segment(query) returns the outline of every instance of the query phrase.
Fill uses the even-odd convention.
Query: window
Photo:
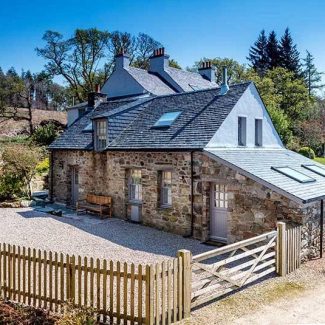
[[[165,170],[167,171],[162,171],[161,176],[161,206],[164,207],[170,207],[172,204],[172,173],[173,172]]]
[[[263,120],[261,119],[255,119],[255,146],[261,146],[263,145],[262,141],[263,127]]]
[[[172,112],[164,113],[154,125],[154,127],[169,127],[176,119],[181,113],[180,111],[175,111],[177,112]]]
[[[228,198],[226,185],[219,184],[215,184],[213,194],[214,192],[213,203],[215,208],[228,208]]]
[[[92,132],[93,130],[93,125],[91,121],[83,130],[83,132]]]
[[[238,117],[238,145],[241,146],[246,146],[246,117]]]
[[[142,200],[142,179],[141,170],[139,169],[133,169],[130,171],[129,190],[129,197],[130,201],[134,201],[141,202]]]
[[[301,166],[307,169],[316,173],[317,174],[325,177],[325,168],[323,168],[319,166],[312,164],[308,165],[303,165]]]
[[[106,148],[107,142],[107,121],[105,120],[97,120],[96,123],[95,145],[95,149],[98,150],[103,150]]]
[[[301,183],[306,183],[313,182],[316,180],[292,168],[288,167],[272,167],[270,168],[278,172],[295,180]]]

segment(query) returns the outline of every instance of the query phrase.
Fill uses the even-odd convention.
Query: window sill
[[[172,205],[162,205],[158,207],[159,210],[163,210],[172,209]]]
[[[134,205],[142,205],[142,201],[133,200],[129,200],[128,203]]]

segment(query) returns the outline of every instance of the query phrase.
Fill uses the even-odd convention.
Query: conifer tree
[[[306,51],[306,57],[302,60],[304,61],[303,66],[303,76],[307,85],[309,93],[309,97],[313,92],[313,90],[322,89],[325,85],[320,83],[322,79],[322,75],[323,73],[317,71],[317,69],[314,63],[314,58],[312,54],[307,50]]]
[[[266,51],[268,59],[268,69],[272,69],[278,67],[280,63],[279,46],[275,31],[271,31],[268,37],[267,45],[266,47]]]
[[[294,73],[297,77],[301,76],[301,67],[299,55],[300,55],[298,50],[296,44],[293,43],[293,40],[289,30],[289,28],[286,28],[285,32],[280,41],[279,47],[280,57],[280,66],[290,71],[294,72]]]
[[[265,30],[262,30],[259,35],[257,40],[254,44],[250,49],[249,51],[249,55],[247,58],[250,62],[250,66],[257,72],[259,76],[263,76],[265,74],[268,67],[268,58],[266,50],[267,44],[267,38],[265,34]]]

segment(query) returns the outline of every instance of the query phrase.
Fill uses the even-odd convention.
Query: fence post
[[[192,275],[191,270],[191,265],[192,255],[190,251],[186,250],[182,249],[184,250],[179,250],[177,253],[177,257],[181,257],[183,266],[183,278],[182,276],[183,281],[182,286],[183,304],[184,318],[188,318],[190,317],[191,305],[191,279]]]
[[[286,224],[283,222],[278,222],[277,225],[277,270],[279,275],[281,276],[285,276],[287,272],[287,266],[286,245]]]

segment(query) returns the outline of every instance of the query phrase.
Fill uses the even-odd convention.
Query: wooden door
[[[75,207],[78,200],[79,192],[79,175],[78,168],[74,166],[72,166],[71,169],[71,206],[74,207]]]
[[[226,185],[213,183],[211,185],[211,192],[210,199],[211,197],[210,212],[210,239],[223,242],[227,242],[227,237],[228,229],[227,218],[228,200],[227,189]]]

